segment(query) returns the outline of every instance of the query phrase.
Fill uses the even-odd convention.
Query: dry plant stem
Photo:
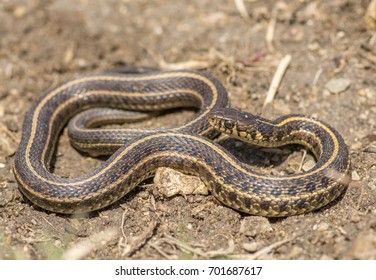
[[[360,186],[360,190],[361,190],[357,204],[356,209],[357,211],[361,211],[359,210],[360,208],[362,203],[364,192],[364,183],[361,183]]]
[[[307,151],[305,150],[303,150],[302,158],[299,166],[298,172],[301,172],[303,166],[307,153]]]
[[[54,230],[56,231],[54,232],[59,232],[59,230],[51,223],[44,217],[42,217],[43,220]]]
[[[359,53],[360,55],[361,56],[367,60],[371,63],[376,65],[376,56],[374,55],[370,52],[361,52]]]
[[[151,238],[155,229],[158,224],[156,221],[151,221],[148,226],[144,231],[143,233],[137,236],[132,238],[129,243],[125,248],[123,252],[122,251],[122,256],[126,256],[128,257],[135,253],[138,250],[144,245],[149,238]]]
[[[169,260],[176,260],[177,258],[178,257],[174,255],[172,256],[171,256],[164,252],[158,245],[159,244],[154,243],[149,245],[151,246],[150,247],[154,249],[162,256],[166,259]]]
[[[278,6],[276,5],[273,9],[272,11],[270,20],[268,25],[266,34],[265,38],[266,46],[269,52],[273,52],[274,50],[273,43],[275,30],[276,26],[278,10]]]
[[[264,114],[264,110],[268,104],[269,105],[273,101],[281,82],[284,75],[291,61],[292,56],[288,54],[281,60],[276,71],[270,86],[265,100],[263,106],[263,112]]]
[[[209,59],[209,61],[191,60],[178,63],[170,63],[166,62],[162,57],[158,61],[159,66],[161,69],[170,70],[192,69],[205,69],[209,68],[214,65],[213,64]]]
[[[147,240],[152,236],[155,229],[158,224],[156,221],[151,221],[146,229],[139,235],[134,237],[128,238],[124,230],[125,223],[126,219],[127,209],[125,209],[123,213],[120,228],[122,235],[119,240],[118,247],[123,249],[121,255],[129,257],[133,254],[146,243]]]
[[[319,68],[314,77],[312,84],[313,87],[317,87],[316,86],[320,77],[323,72],[323,69],[321,68]]]
[[[197,249],[190,246],[180,241],[175,238],[168,236],[165,237],[160,239],[159,242],[165,242],[167,243],[178,247],[184,251],[190,253],[192,253],[201,257],[206,257],[205,253],[200,249],[198,247]]]
[[[127,237],[124,230],[125,220],[125,216],[127,212],[127,209],[125,209],[122,215],[122,219],[120,227],[121,233],[122,231],[122,236],[119,241],[119,246],[123,247],[127,247],[126,246],[128,242]]]
[[[232,253],[235,249],[235,245],[234,240],[230,239],[228,243],[228,247],[224,249],[220,249],[212,251],[204,252],[199,248],[194,248],[191,246],[173,237],[169,236],[165,236],[165,237],[160,239],[152,244],[150,246],[155,249],[163,256],[168,259],[172,259],[172,257],[168,255],[164,252],[161,249],[159,245],[163,243],[169,244],[175,247],[175,246],[179,248],[184,252],[192,254],[201,258],[212,258],[220,256],[226,256]]]
[[[245,6],[244,1],[245,0],[234,0],[236,7],[239,12],[239,13],[244,20],[246,21],[250,21],[250,17]]]
[[[240,259],[255,260],[260,258],[265,255],[269,253],[274,249],[280,246],[293,240],[295,237],[291,238],[290,238],[279,241],[272,244],[261,249],[253,254],[231,255],[234,257]]]
[[[222,249],[207,252],[206,255],[210,258],[212,258],[220,256],[226,256],[233,253],[235,249],[235,243],[233,239],[230,239],[228,242],[228,248],[224,249],[220,248]]]

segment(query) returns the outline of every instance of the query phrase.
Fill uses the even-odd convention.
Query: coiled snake
[[[322,207],[339,196],[349,183],[350,164],[348,151],[343,139],[333,128],[319,120],[301,115],[288,115],[272,121],[227,107],[227,93],[221,83],[208,74],[196,71],[153,71],[142,74],[104,73],[82,76],[64,83],[50,90],[35,102],[25,116],[22,137],[15,159],[14,172],[22,193],[34,203],[45,209],[62,213],[87,212],[102,208],[118,200],[143,181],[153,175],[158,167],[171,167],[185,173],[199,176],[216,198],[223,203],[237,210],[251,214],[267,216],[286,216],[304,213]],[[107,107],[148,112],[186,106],[199,108],[193,119],[177,127],[169,129],[136,129],[124,131],[103,129],[89,129],[88,112],[76,117],[69,125],[72,142],[75,147],[94,154],[114,153],[99,168],[78,178],[61,178],[51,172],[51,162],[60,132],[70,119],[81,111],[94,107]],[[274,176],[257,173],[238,160],[226,150],[208,138],[217,135],[219,131],[261,146],[279,146],[293,143],[305,145],[317,158],[317,164],[308,172],[283,176]],[[91,112],[102,122],[105,114],[97,111]],[[137,134],[131,137],[130,132]]]

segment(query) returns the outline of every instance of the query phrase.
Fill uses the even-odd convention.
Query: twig
[[[212,258],[220,256],[226,256],[234,252],[235,248],[235,243],[233,239],[230,239],[228,242],[228,248],[225,249],[221,248],[222,249],[206,252],[206,255],[210,258]]]
[[[128,242],[127,237],[124,230],[125,220],[125,216],[127,212],[127,209],[124,209],[124,211],[122,215],[122,219],[120,227],[120,229],[122,233],[122,237],[120,237],[118,245],[121,247],[127,248],[127,244]]]
[[[303,154],[302,157],[298,170],[298,172],[301,172],[304,162],[305,158],[306,158],[307,152],[306,150],[303,150]]]
[[[319,68],[314,77],[312,84],[313,87],[316,87],[318,81],[320,76],[321,76],[321,75],[323,71],[323,69],[321,68]]]
[[[362,203],[364,192],[364,183],[360,184],[360,192],[361,190],[356,207],[356,209],[358,212],[360,208]]]
[[[126,241],[127,239],[126,235],[124,231],[125,220],[125,216],[128,211],[128,209],[125,209],[122,215],[122,219],[120,229],[121,229],[124,240]]]
[[[274,76],[268,91],[263,107],[263,112],[267,105],[268,105],[272,102],[276,94],[282,79],[290,63],[291,59],[291,55],[286,55],[280,62]]]
[[[52,228],[57,232],[59,232],[59,230],[51,223],[44,217],[41,218]]]
[[[122,256],[126,256],[129,257],[144,245],[145,245],[146,241],[150,239],[155,229],[158,224],[157,221],[151,221],[148,226],[143,233],[129,240],[129,245],[127,246],[126,247],[122,253]]]
[[[202,258],[212,258],[220,256],[225,256],[230,254],[234,251],[235,247],[235,243],[231,238],[228,242],[228,247],[224,249],[222,248],[216,250],[205,252],[204,252],[199,248],[193,248],[193,247],[178,240],[177,239],[170,236],[164,236],[166,237],[159,239],[156,243],[150,245],[165,257],[168,255],[162,251],[159,247],[159,244],[164,242],[171,245],[175,246],[188,253],[191,253],[198,256]]]
[[[158,60],[159,67],[163,69],[170,70],[190,69],[206,69],[212,67],[214,63],[211,61],[191,60],[182,62],[174,63],[169,63],[165,61],[161,56]]]
[[[274,50],[273,43],[275,30],[277,19],[278,12],[277,14],[278,8],[279,7],[275,6],[272,11],[271,16],[267,29],[266,36],[265,35],[266,46],[269,52],[273,52]]]
[[[234,0],[236,7],[239,13],[245,21],[250,21],[250,17],[245,6],[244,1],[245,0]]]
[[[148,226],[140,235],[133,237],[128,238],[124,230],[124,229],[126,218],[127,209],[125,209],[122,216],[122,219],[120,227],[122,234],[122,235],[119,240],[118,245],[122,250],[122,256],[126,256],[129,257],[145,244],[147,240],[151,237],[158,223],[157,221],[151,221]]]
[[[285,239],[274,243],[270,245],[265,247],[258,251],[253,254],[231,255],[233,256],[231,257],[235,257],[240,259],[255,260],[266,254],[270,252],[274,249],[280,246],[293,240],[296,237],[292,237],[294,238]]]
[[[35,238],[21,237],[20,239],[25,242],[29,244],[44,243],[50,242],[53,239],[48,237]]]
[[[365,53],[366,52],[362,52],[358,53],[361,54],[359,55],[366,59],[371,63],[376,65],[376,56],[369,52]]]
[[[154,249],[166,259],[169,260],[175,260],[179,258],[175,255],[171,256],[166,253],[160,248],[158,244],[155,243],[153,244],[148,245]]]
[[[168,236],[165,237],[160,239],[158,243],[163,242],[174,245],[178,247],[184,251],[192,253],[197,255],[201,257],[206,257],[206,255],[201,249],[197,248],[197,249],[190,246],[180,241],[175,238]]]

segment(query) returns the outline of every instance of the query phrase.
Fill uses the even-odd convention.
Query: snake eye
[[[224,122],[224,127],[227,129],[233,129],[234,127],[234,122],[227,120]]]

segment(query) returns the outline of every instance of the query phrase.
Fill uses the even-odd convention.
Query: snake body
[[[79,77],[53,88],[36,101],[25,117],[21,141],[15,159],[14,173],[22,193],[38,206],[51,211],[63,213],[75,213],[93,211],[104,207],[118,200],[143,181],[153,175],[158,167],[171,167],[185,173],[199,176],[216,198],[234,209],[251,214],[276,217],[305,213],[326,205],[341,194],[350,180],[349,174],[350,166],[348,151],[343,139],[334,129],[321,121],[300,115],[290,115],[272,121],[227,107],[227,92],[219,81],[207,74],[195,71],[171,71],[137,74],[103,73]],[[141,111],[161,110],[178,107],[197,107],[198,111],[193,119],[177,127],[169,129],[139,129],[132,131],[137,136],[130,136],[129,132],[105,129],[87,129],[89,120],[86,115],[80,115],[71,121],[69,129],[75,147],[94,154],[106,154],[114,152],[99,168],[78,178],[62,178],[52,173],[51,163],[59,136],[63,128],[73,116],[84,110],[94,107],[107,107]],[[293,143],[305,145],[318,158],[315,167],[304,173],[282,176],[272,176],[255,172],[219,145],[210,140],[220,130],[236,137],[258,145],[277,146]]]

